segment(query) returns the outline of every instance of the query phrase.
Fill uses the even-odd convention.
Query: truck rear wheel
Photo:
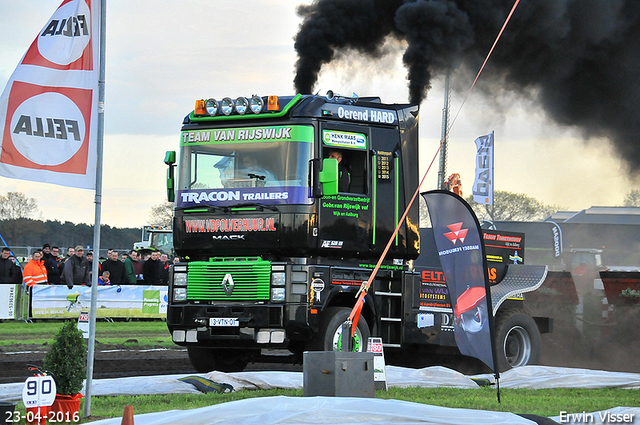
[[[498,371],[504,371],[513,368],[530,364],[538,364],[540,356],[540,333],[535,322],[531,317],[516,309],[512,309],[499,313],[496,319],[496,330],[497,340],[496,347],[497,353]]]
[[[320,340],[323,344],[320,350],[329,351],[341,351],[343,342],[342,325],[347,319],[351,312],[351,308],[341,307],[331,307],[326,310],[320,335]],[[358,321],[357,328],[354,336],[353,347],[353,351],[361,352],[366,350],[366,346],[370,333],[369,327],[365,319],[361,316]]]
[[[198,373],[207,373],[215,370],[223,372],[242,372],[248,363],[248,354],[237,350],[224,350],[196,347],[187,347],[188,355],[191,363]]]

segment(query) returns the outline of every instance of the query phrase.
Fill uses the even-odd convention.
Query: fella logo
[[[462,229],[462,222],[457,223],[453,224],[447,226],[450,232],[444,233],[445,238],[446,236],[454,245],[457,243],[458,239],[462,245],[467,235],[468,229]]]
[[[29,168],[77,174],[86,174],[89,139],[89,128],[91,113],[92,90],[58,87],[46,87],[15,81],[12,86],[7,109],[7,118],[3,132],[3,141],[0,162],[5,164]]]
[[[53,69],[65,70],[69,69],[91,71],[93,66],[92,44],[90,22],[91,13],[90,6],[92,0],[68,0],[59,7],[41,31],[27,52],[23,60],[23,64],[40,66]]]

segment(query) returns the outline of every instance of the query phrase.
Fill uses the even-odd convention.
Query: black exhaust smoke
[[[481,90],[490,93],[506,89],[534,95],[552,119],[561,124],[580,127],[588,137],[608,136],[614,143],[617,151],[636,174],[640,173],[640,75],[640,0],[522,0],[497,46],[483,74]],[[297,92],[311,94],[322,66],[332,61],[337,54],[352,49],[375,59],[384,54],[383,44],[390,37],[405,41],[403,61],[408,71],[410,103],[420,103],[426,96],[434,76],[443,75],[460,67],[475,75],[514,4],[514,0],[317,0],[311,5],[298,7],[298,14],[304,18],[294,43],[298,56],[294,84]]]

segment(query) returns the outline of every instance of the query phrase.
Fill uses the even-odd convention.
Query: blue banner
[[[457,346],[462,354],[477,358],[495,371],[495,361],[493,343],[493,323],[486,261],[479,223],[471,208],[461,197],[449,191],[431,191],[422,194],[427,204],[439,257],[448,287],[454,313],[454,332]]]

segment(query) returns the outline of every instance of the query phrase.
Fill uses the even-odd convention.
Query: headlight
[[[207,113],[211,116],[215,116],[217,114],[218,110],[218,103],[215,99],[211,98],[206,101],[205,105]]]
[[[285,300],[285,288],[272,288],[271,291],[271,301],[274,302],[281,302]],[[185,300],[186,298],[186,293],[185,295]]]
[[[224,97],[226,98],[223,98],[220,104],[221,109],[224,115],[230,115],[233,111],[233,107],[234,103],[232,99],[228,97]]]
[[[173,285],[177,287],[177,286],[181,286],[182,287],[187,286],[187,274],[185,273],[174,273]]]
[[[250,107],[251,111],[255,114],[257,114],[261,113],[264,106],[264,102],[261,97],[255,95],[251,97],[250,103]]]
[[[249,106],[249,103],[247,99],[243,97],[238,97],[235,101],[235,109],[238,114],[243,115],[245,114]]]
[[[173,300],[176,301],[185,301],[187,297],[187,288],[174,288],[173,296]]]
[[[273,273],[272,274],[272,282],[271,282],[273,286],[284,286],[286,282],[286,276],[284,272],[275,272]]]

